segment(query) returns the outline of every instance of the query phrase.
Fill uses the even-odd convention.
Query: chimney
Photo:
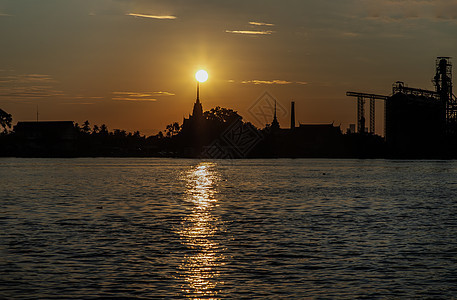
[[[290,128],[293,129],[295,128],[295,103],[293,100],[291,103],[291,121]]]

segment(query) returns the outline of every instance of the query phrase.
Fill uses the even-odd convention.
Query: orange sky
[[[426,1],[422,0],[347,0],[343,1],[317,0],[208,1],[96,0],[0,0],[0,107],[13,115],[14,122],[35,119],[38,105],[40,120],[73,120],[80,123],[87,119],[93,124],[105,124],[111,129],[139,130],[148,135],[164,129],[168,123],[179,121],[191,112],[196,88],[194,73],[202,67],[209,72],[211,78],[200,87],[204,110],[217,106],[232,108],[259,127],[264,127],[251,112],[260,97],[267,91],[284,110],[278,115],[282,127],[289,127],[289,104],[292,99],[296,102],[296,121],[303,123],[335,123],[345,129],[349,123],[356,123],[356,100],[344,96],[347,90],[389,94],[393,82],[401,80],[413,87],[433,89],[431,82],[436,56],[457,56],[457,0]],[[378,103],[378,132],[382,134],[382,103]]]

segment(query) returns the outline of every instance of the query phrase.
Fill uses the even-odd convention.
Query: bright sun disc
[[[208,77],[208,73],[204,70],[200,70],[196,72],[195,77],[200,83],[202,83],[206,81],[207,81]]]

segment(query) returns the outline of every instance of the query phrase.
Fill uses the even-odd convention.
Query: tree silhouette
[[[83,124],[83,125],[82,129],[83,133],[89,134],[91,130],[89,121],[87,119]]]
[[[173,126],[174,125],[170,124],[166,126],[166,136],[169,137],[172,135],[173,130]]]
[[[100,127],[99,133],[103,135],[107,135],[108,133],[108,129],[106,125],[104,124],[103,123]]]
[[[11,128],[12,119],[12,115],[5,112],[4,110],[0,109],[0,125],[4,130],[4,132],[7,132],[7,129]]]
[[[176,136],[174,135],[178,134],[181,128],[181,127],[178,122],[175,122],[166,126],[166,136],[169,137]]]
[[[174,134],[178,134],[181,128],[181,127],[178,122],[174,122],[173,125],[173,130]]]
[[[95,134],[99,133],[100,129],[98,126],[99,125],[94,125],[92,130],[92,134]]]
[[[127,132],[124,130],[119,129],[115,129],[113,133],[114,136],[119,137],[125,137],[127,136]]]
[[[220,123],[224,123],[231,122],[238,119],[242,119],[242,117],[235,111],[231,109],[226,108],[222,108],[218,106],[215,108],[213,108],[209,111],[204,112],[204,116],[207,120],[212,121],[216,121]]]

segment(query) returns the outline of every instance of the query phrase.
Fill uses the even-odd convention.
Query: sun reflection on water
[[[219,234],[223,231],[221,219],[214,214],[214,210],[218,207],[217,186],[220,176],[216,169],[216,165],[211,163],[201,163],[193,168],[183,176],[186,183],[186,192],[184,201],[189,208],[189,214],[182,219],[181,226],[179,232],[182,244],[186,246],[187,250],[180,266],[180,276],[183,280],[182,291],[185,297],[196,299],[202,298],[207,299],[217,299],[220,286],[224,283],[219,280],[220,273],[219,268],[224,265],[224,258],[219,238]]]

